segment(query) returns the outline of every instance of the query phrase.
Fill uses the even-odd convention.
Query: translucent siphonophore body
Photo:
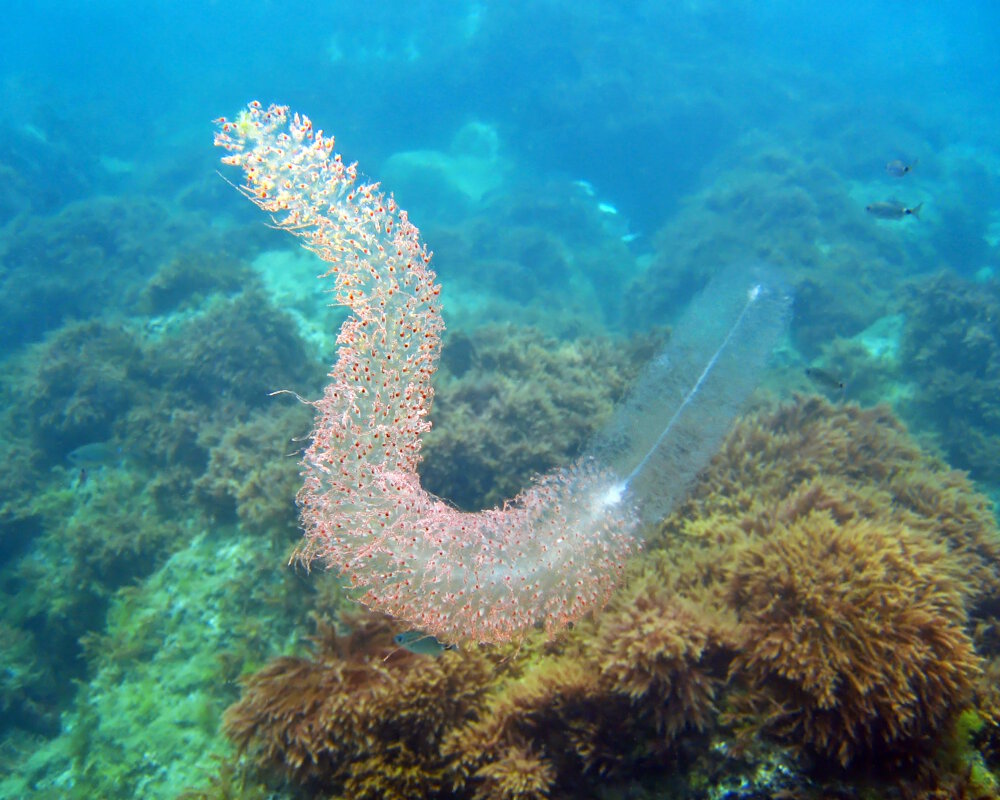
[[[717,340],[682,356],[683,369],[675,375],[665,365],[675,359],[668,352],[652,365],[638,391],[586,457],[539,480],[501,508],[472,513],[457,510],[421,488],[417,471],[443,331],[438,285],[427,253],[407,215],[373,185],[358,181],[355,165],[344,165],[333,144],[303,116],[254,102],[234,120],[219,119],[215,143],[229,151],[223,162],[243,168],[243,192],[326,263],[336,299],[353,312],[339,331],[337,356],[324,395],[315,401],[316,427],[303,459],[304,484],[298,495],[305,540],[297,555],[306,564],[318,560],[346,575],[361,603],[404,620],[444,641],[499,642],[517,638],[533,628],[558,629],[605,603],[637,544],[639,527],[663,512],[709,458],[756,378],[785,321],[788,301],[778,287],[747,277],[743,308],[721,310],[732,317],[710,328]],[[717,414],[703,407],[720,401]],[[695,371],[698,353],[708,353]],[[661,400],[659,386],[670,388]]]

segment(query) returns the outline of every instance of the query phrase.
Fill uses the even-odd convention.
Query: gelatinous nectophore
[[[305,539],[298,556],[306,565],[318,559],[345,575],[362,603],[408,622],[443,641],[499,642],[519,637],[538,626],[556,630],[606,601],[644,527],[666,513],[693,476],[705,465],[756,382],[764,362],[787,323],[789,296],[770,269],[758,266],[726,270],[679,319],[667,351],[652,361],[634,392],[587,454],[571,465],[544,476],[503,507],[475,513],[459,511],[421,488],[417,471],[444,329],[437,280],[415,225],[376,185],[357,181],[356,165],[347,165],[307,117],[254,102],[234,120],[219,119],[216,143],[230,152],[222,161],[242,168],[245,178],[240,190],[329,265],[335,299],[352,311],[338,335],[338,355],[322,398],[315,400],[316,426],[303,460],[304,484],[298,496]]]

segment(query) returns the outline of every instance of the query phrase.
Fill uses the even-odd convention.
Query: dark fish
[[[85,485],[88,477],[88,473],[86,467],[81,467],[78,477],[77,484],[77,489]]]
[[[897,159],[887,163],[885,168],[887,173],[894,177],[903,177],[913,169],[919,161],[916,158],[912,163],[908,164],[901,160]]]
[[[401,647],[416,654],[434,656],[438,656],[446,650],[458,650],[457,644],[445,644],[432,635],[416,630],[411,630],[394,636],[394,642]]]
[[[846,383],[840,377],[829,371],[821,368],[812,367],[805,369],[805,374],[817,385],[827,390],[844,392],[846,389]]]
[[[870,204],[866,207],[866,211],[876,217],[882,219],[897,220],[907,216],[913,216],[919,219],[919,213],[922,207],[923,202],[914,207],[910,208],[895,200]]]

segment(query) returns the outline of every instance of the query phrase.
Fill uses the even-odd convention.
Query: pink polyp
[[[607,601],[635,544],[636,515],[622,502],[609,502],[617,479],[592,461],[583,461],[542,478],[502,508],[473,513],[461,512],[421,489],[416,469],[433,397],[432,377],[437,367],[443,323],[438,300],[440,289],[416,227],[375,184],[358,184],[356,165],[345,165],[334,151],[334,139],[313,131],[311,120],[282,106],[263,107],[254,101],[235,121],[219,120],[215,143],[231,153],[221,160],[244,169],[243,193],[329,265],[335,299],[353,312],[338,334],[338,355],[322,398],[316,401],[315,431],[302,461],[304,483],[298,495],[304,540],[297,556],[308,565],[317,559],[346,576],[359,600],[375,610],[398,617],[446,641],[500,642],[520,637],[536,626],[553,632]]]

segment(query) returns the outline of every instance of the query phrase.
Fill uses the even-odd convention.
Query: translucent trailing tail
[[[708,462],[759,379],[767,358],[787,326],[791,296],[775,271],[762,264],[731,266],[707,285],[673,327],[669,344],[647,367],[626,402],[617,410],[611,422],[595,440],[588,452],[596,461],[622,477],[618,488],[624,502],[634,505],[644,526],[661,520],[682,497],[693,478]]]
[[[591,454],[539,480],[501,508],[463,513],[423,490],[417,474],[423,435],[427,430],[443,327],[437,280],[416,228],[376,184],[359,183],[355,166],[344,164],[333,145],[306,117],[254,102],[234,120],[219,119],[215,143],[229,152],[222,162],[244,170],[243,193],[328,264],[335,299],[352,311],[339,332],[337,357],[322,397],[312,403],[316,410],[315,430],[302,462],[304,482],[298,497],[305,540],[297,556],[307,565],[318,559],[345,575],[358,600],[443,640],[497,642],[520,637],[537,626],[555,630],[605,603],[638,543],[639,523],[666,511],[690,478],[705,464],[754,381],[788,304],[752,301],[747,308],[710,308],[717,299],[706,294],[692,320],[683,320],[666,355],[675,371],[659,358]],[[703,322],[720,335],[707,345],[695,326]]]

